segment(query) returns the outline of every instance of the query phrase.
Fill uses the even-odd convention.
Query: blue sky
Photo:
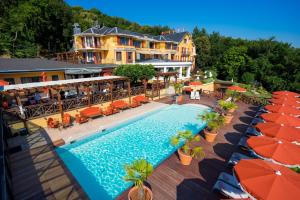
[[[199,28],[204,27],[210,32],[215,31],[227,36],[238,37],[251,39],[266,38],[273,36],[278,40],[291,43],[296,47],[300,47],[300,0],[208,0],[191,0],[187,1],[183,0],[153,0],[149,1],[145,0],[65,0],[70,5],[78,5],[88,9],[93,8],[97,8],[108,15],[121,17],[138,23],[144,25],[167,25],[172,28],[192,31],[196,24]]]

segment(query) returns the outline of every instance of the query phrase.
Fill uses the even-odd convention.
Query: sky
[[[267,39],[275,35],[277,40],[290,43],[296,47],[300,47],[300,0],[205,0],[150,0],[65,0],[70,6],[81,6],[87,9],[93,8],[97,8],[102,12],[111,16],[117,16],[144,25],[167,25],[176,30],[192,31],[196,25],[200,28],[204,27],[210,33],[215,31],[227,36],[231,36],[237,38],[258,39],[262,38]]]

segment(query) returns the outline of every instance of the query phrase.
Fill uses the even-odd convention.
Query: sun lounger
[[[76,123],[82,124],[83,123],[88,122],[88,118],[84,116],[79,115],[81,114],[76,114],[75,117]]]
[[[88,118],[92,118],[96,117],[101,116],[103,115],[102,110],[98,107],[90,107],[85,109],[81,111],[80,112],[81,116],[87,117]]]
[[[140,96],[133,97],[133,101],[140,103],[149,103],[149,98],[144,96],[138,95]]]
[[[255,127],[251,126],[249,126],[246,131],[246,133],[245,131],[246,136],[259,136],[260,134],[256,129]]]
[[[106,116],[116,114],[114,113],[119,113],[120,111],[118,109],[111,106],[108,106],[104,111],[103,109],[103,114]]]
[[[239,142],[238,145],[242,150],[249,151],[249,150],[247,143],[247,139],[249,138],[245,137],[242,137]]]
[[[250,124],[250,126],[254,126],[259,123],[264,121],[262,120],[264,119],[262,119],[258,117],[257,118],[253,118],[253,119]]]
[[[122,100],[118,100],[116,101],[112,103],[111,102],[111,106],[117,109],[123,110],[128,108],[131,106],[129,104]]]
[[[243,154],[236,152],[234,152],[230,158],[227,164],[230,168],[231,167],[237,164],[240,160],[245,159],[251,159],[252,157],[247,156]]]
[[[130,105],[131,108],[135,108],[136,107],[141,106],[141,103],[136,101],[132,101],[132,103]]]
[[[248,198],[248,194],[243,191],[242,190],[239,185],[235,177],[229,174],[222,172],[219,176],[214,186],[213,187],[213,191],[217,191],[221,193],[222,195],[235,199],[244,199]]]

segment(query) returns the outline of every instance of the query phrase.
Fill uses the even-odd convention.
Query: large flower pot
[[[178,149],[178,152],[180,160],[183,165],[190,165],[192,160],[192,157],[189,155],[184,154],[181,150],[182,149]]]
[[[143,186],[144,192],[144,199],[139,193],[139,188],[136,186],[135,186],[131,188],[128,194],[128,200],[151,200],[153,199],[153,195],[152,191],[148,188],[149,187]]]
[[[227,124],[231,123],[232,120],[234,116],[230,114],[226,114],[228,115],[225,115],[225,124]]]
[[[208,131],[208,130],[205,129],[204,132],[204,134],[206,141],[211,143],[214,142],[217,135],[217,133],[213,133]]]

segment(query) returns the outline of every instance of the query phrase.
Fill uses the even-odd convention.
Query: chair
[[[118,100],[116,101],[112,103],[111,102],[111,106],[117,109],[123,110],[128,108],[131,106],[129,104],[122,100]]]
[[[106,116],[110,115],[121,112],[118,110],[118,109],[111,106],[108,106],[104,111],[103,109],[103,114]]]
[[[103,115],[102,110],[98,107],[90,107],[85,109],[81,111],[80,110],[80,115],[85,117],[87,118],[91,118],[98,117]]]
[[[238,182],[235,178],[235,177],[229,174],[222,172],[219,176],[214,186],[213,187],[213,191],[217,191],[221,193],[223,195],[230,198],[235,199],[246,199],[249,197],[248,194],[243,191],[242,190]]]
[[[199,91],[196,91],[195,94],[195,99],[200,100],[200,95]]]
[[[195,91],[192,91],[190,97],[190,99],[194,100],[195,98]]]
[[[252,157],[247,156],[243,154],[236,152],[234,152],[231,156],[227,164],[229,167],[235,166],[240,160],[245,159],[251,159]]]
[[[149,98],[141,95],[133,97],[133,101],[141,103],[149,103]]]
[[[71,126],[71,115],[67,113],[65,113],[63,119],[63,127],[67,127]]]
[[[79,115],[81,114],[76,114],[75,117],[76,123],[81,124],[87,122],[88,122],[88,118],[84,116]]]

